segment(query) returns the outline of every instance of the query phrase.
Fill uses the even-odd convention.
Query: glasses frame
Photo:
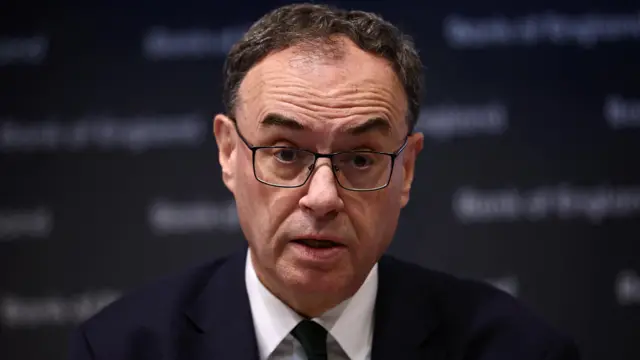
[[[402,146],[393,152],[382,152],[369,150],[345,151],[326,153],[320,153],[304,149],[286,146],[254,146],[243,136],[238,127],[237,121],[232,119],[237,133],[239,137],[252,153],[252,165],[254,176],[260,183],[271,186],[281,188],[297,188],[302,187],[307,183],[316,167],[317,160],[320,158],[328,158],[331,162],[331,169],[337,184],[342,188],[349,191],[364,192],[375,191],[383,189],[389,185],[395,165],[395,160],[407,146],[409,135],[406,136]],[[289,149],[299,151],[303,151],[314,155],[314,160],[304,181],[298,185],[281,185],[267,182],[259,178],[256,171],[256,152],[261,149]],[[333,158],[339,154],[354,153],[368,153],[385,155],[391,157],[391,169],[388,177],[384,185],[369,189],[360,189],[347,187],[340,183],[339,177],[336,172],[340,170],[333,164]]]

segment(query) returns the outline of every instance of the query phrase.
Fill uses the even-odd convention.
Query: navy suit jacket
[[[379,282],[375,310],[372,360],[543,360],[579,360],[578,352],[572,341],[552,329],[507,294],[484,283],[460,279],[395,259],[384,255],[379,262]],[[249,302],[244,279],[246,251],[191,269],[183,274],[148,285],[127,295],[108,306],[79,327],[71,339],[70,360],[258,360],[258,352]]]

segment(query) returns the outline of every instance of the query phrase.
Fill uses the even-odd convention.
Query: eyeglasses
[[[258,181],[267,185],[283,188],[295,188],[305,185],[312,173],[319,158],[329,158],[331,162],[331,167],[338,184],[345,189],[353,191],[375,191],[387,187],[390,181],[396,159],[405,148],[408,142],[408,135],[405,139],[403,145],[393,153],[362,150],[346,151],[323,154],[297,148],[284,146],[252,146],[238,129],[237,122],[233,120],[238,136],[252,152],[252,159],[254,175]]]

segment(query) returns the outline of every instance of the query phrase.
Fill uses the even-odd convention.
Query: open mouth
[[[343,246],[343,245],[333,241],[327,240],[305,239],[298,239],[293,241],[294,242],[308,247],[321,249],[330,248],[341,246]]]

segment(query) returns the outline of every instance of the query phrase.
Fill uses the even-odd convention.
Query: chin
[[[297,291],[304,293],[342,293],[349,290],[353,282],[354,277],[352,273],[343,269],[336,268],[328,271],[324,270],[313,269],[291,266],[284,268],[280,275],[281,279],[285,282],[286,286]]]

